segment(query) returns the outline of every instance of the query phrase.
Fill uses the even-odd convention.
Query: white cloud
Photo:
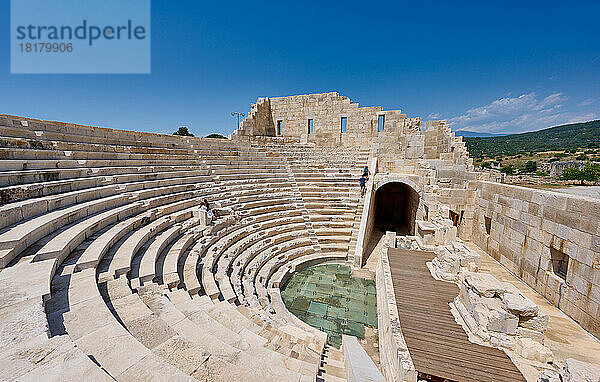
[[[583,107],[588,106],[594,103],[596,100],[592,98],[590,98],[585,100],[584,100],[579,103],[578,106]]]
[[[531,92],[517,97],[507,97],[496,100],[487,105],[474,108],[461,115],[450,119],[449,122],[454,130],[464,130],[493,133],[514,133],[537,130],[561,124],[586,121],[596,118],[595,113],[577,113],[566,111],[562,103],[568,98],[560,92],[551,94],[541,99],[535,93]]]
[[[437,120],[441,118],[441,114],[439,113],[430,113],[427,117],[428,120]]]
[[[589,113],[585,114],[579,115],[574,116],[565,122],[568,123],[572,123],[585,122],[596,119],[597,115],[593,113]]]

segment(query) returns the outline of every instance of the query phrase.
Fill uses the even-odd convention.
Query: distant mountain
[[[455,136],[472,137],[487,137],[500,136],[503,134],[496,134],[481,132],[476,132],[464,130],[459,130],[455,131]]]
[[[534,152],[553,150],[565,150],[574,149],[582,147],[593,148],[600,147],[600,120],[588,121],[590,122],[563,125],[532,132],[490,137],[465,137],[464,140],[471,156],[476,158],[485,156],[492,157],[499,155],[514,155],[519,153]]]

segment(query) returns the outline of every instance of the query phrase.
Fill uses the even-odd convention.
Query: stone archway
[[[406,182],[398,181],[390,181],[379,185],[374,196],[374,227],[379,230],[384,231],[393,231],[400,235],[414,235],[415,231],[415,222],[420,198],[418,192],[410,185]]]

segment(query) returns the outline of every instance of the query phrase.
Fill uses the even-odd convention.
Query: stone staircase
[[[319,369],[319,373],[316,380],[319,382],[340,382],[347,381],[347,376],[344,361],[343,347],[339,350],[327,345],[326,344],[322,357],[321,365]]]
[[[362,150],[357,156],[355,152],[349,153],[334,152],[329,157],[323,153],[314,154],[314,157],[307,156],[301,157],[296,156],[288,157],[288,162],[310,218],[313,227],[323,253],[348,254],[350,247],[357,211],[362,201],[360,197],[359,179],[362,169],[367,162],[369,154],[369,150]]]
[[[359,232],[360,228],[364,204],[364,198],[365,197],[361,198],[356,210],[356,215],[355,213],[354,221],[352,227],[351,236],[349,245],[348,256],[348,260],[351,260],[355,253],[357,242]]]
[[[288,162],[286,166],[287,170],[288,176],[293,185],[292,188],[293,195],[294,195],[297,202],[297,207],[301,210],[302,214],[309,236],[314,243],[313,247],[317,253],[322,249],[319,244],[318,238],[315,233],[314,227],[310,218],[309,212],[304,203],[303,199],[302,194],[299,189],[294,172]]]

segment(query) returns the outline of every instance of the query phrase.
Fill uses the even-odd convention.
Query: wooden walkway
[[[459,290],[456,284],[434,280],[425,264],[436,256],[430,252],[393,249],[388,253],[402,331],[416,369],[420,374],[456,381],[525,381],[524,377],[504,352],[494,348],[471,343],[462,327],[456,323],[448,305],[458,294]]]

